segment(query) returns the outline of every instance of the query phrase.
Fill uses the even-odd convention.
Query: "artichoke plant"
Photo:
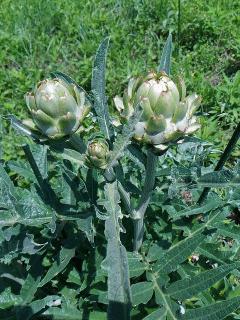
[[[180,78],[177,84],[164,72],[157,73],[151,72],[144,77],[131,78],[122,98],[117,95],[114,99],[115,105],[122,117],[126,122],[133,113],[136,106],[140,103],[143,109],[143,114],[141,120],[136,124],[134,138],[137,140],[149,143],[158,149],[163,150],[167,148],[169,143],[177,140],[196,131],[200,126],[197,122],[197,118],[193,115],[199,106],[202,99],[195,93],[186,97],[186,88],[183,80]]]
[[[61,79],[56,78],[54,79],[47,79],[39,82],[34,91],[35,92],[27,93],[25,97],[28,108],[32,116],[33,121],[32,125],[28,120],[24,123],[32,129],[36,129],[49,138],[54,139],[58,139],[73,133],[78,130],[85,116],[88,114],[90,107],[89,103],[86,98],[84,92],[79,90],[75,85]]]
[[[90,167],[94,167],[104,169],[106,168],[108,156],[109,154],[109,147],[107,143],[104,139],[95,139],[88,144],[86,156],[86,164]]]

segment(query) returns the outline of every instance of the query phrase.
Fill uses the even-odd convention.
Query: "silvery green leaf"
[[[218,281],[222,279],[231,272],[231,271],[240,267],[240,263],[233,263],[228,265],[224,265],[214,269],[201,272],[198,274],[190,278],[186,278],[181,280],[176,281],[167,288],[166,293],[172,297],[179,300],[184,300],[190,298],[203,291],[210,287]]]
[[[46,140],[39,132],[39,134],[36,132],[32,130],[25,125],[19,120],[14,116],[13,115],[9,115],[8,118],[10,120],[11,124],[16,131],[25,136],[31,137],[33,139],[37,141],[44,141]]]
[[[41,250],[44,245],[40,245],[32,241],[30,235],[26,235],[26,233],[22,232],[23,233],[18,236],[11,237],[10,241],[4,241],[1,243],[0,250],[0,260],[5,263],[9,263],[10,262],[15,258],[22,254],[34,255],[36,253],[40,250]]]
[[[80,166],[83,166],[85,159],[85,155],[83,155],[76,151],[72,149],[66,148],[60,151],[62,152],[58,152],[59,157],[63,158],[64,159],[68,160],[74,163],[75,163]]]
[[[129,144],[126,151],[128,155],[128,156],[132,161],[138,165],[140,169],[145,170],[146,162],[146,157],[139,147],[138,146],[134,144]]]
[[[0,298],[0,309],[7,309],[13,306],[19,305],[22,301],[21,297],[18,295],[13,294],[10,287],[7,287],[2,293],[1,291]]]
[[[10,169],[14,172],[15,172],[19,175],[23,177],[32,181],[36,181],[36,179],[29,165],[26,163],[20,160],[16,161],[9,161],[7,164]]]
[[[238,225],[227,223],[219,223],[211,225],[216,228],[216,233],[219,235],[223,235],[221,236],[232,238],[232,239],[240,241],[240,228]]]
[[[208,201],[203,205],[202,206],[198,205],[190,206],[185,209],[179,211],[173,214],[170,213],[170,215],[173,220],[173,221],[177,220],[182,217],[186,217],[199,214],[204,214],[212,210],[214,210],[220,207],[225,205],[225,203],[220,199],[216,197],[216,199],[212,198],[208,199]]]
[[[217,262],[221,264],[224,264],[229,263],[230,258],[233,256],[233,252],[232,252],[229,250],[221,250],[218,245],[217,243],[210,243],[206,242],[204,243],[203,243],[198,247],[197,252],[206,257],[212,261]]]
[[[121,134],[118,134],[118,135],[113,145],[113,150],[110,152],[108,160],[107,168],[109,169],[116,165],[119,158],[123,156],[124,151],[130,143],[132,138],[134,134],[134,129],[136,125],[140,120],[142,114],[142,110],[140,106],[140,104],[134,111],[132,115],[128,121],[123,127]]]
[[[146,304],[151,298],[153,294],[153,284],[150,282],[146,282],[146,281],[144,282],[139,282],[131,286],[132,298],[133,305],[136,306],[140,304]]]
[[[62,247],[51,266],[48,270],[47,274],[43,277],[38,286],[38,287],[42,287],[43,286],[50,281],[58,274],[64,270],[68,264],[75,254],[75,248],[68,248]]]
[[[141,260],[141,256],[137,253],[133,252],[129,252],[127,253],[128,257],[128,262],[130,275],[131,279],[133,277],[137,277],[143,274],[146,270],[146,268],[144,264]]]
[[[105,78],[106,60],[107,52],[109,44],[109,37],[106,37],[101,43],[97,51],[94,62],[92,76],[92,90],[94,98],[94,107],[100,127],[105,136],[106,139],[110,140],[112,135],[112,126],[111,128],[109,113],[105,91]]]
[[[61,297],[59,296],[53,295],[55,296],[47,296],[42,299],[36,300],[32,302],[25,306],[19,308],[17,312],[17,316],[18,316],[17,320],[26,319],[24,320],[29,320],[33,317],[32,316],[40,312],[41,310],[46,308],[47,307],[51,307],[55,305],[60,305],[61,303]]]
[[[31,151],[37,166],[44,180],[45,179],[48,177],[48,164],[47,160],[48,146],[46,145],[41,145],[35,144],[30,146],[31,150]]]
[[[204,239],[206,237],[202,234],[197,233],[196,235],[188,237],[183,240],[172,246],[165,252],[159,260],[154,266],[154,270],[160,275],[162,274],[160,273],[169,273],[174,270],[176,270],[179,264],[185,261],[188,257],[201,243]]]
[[[24,304],[30,303],[34,298],[35,293],[36,294],[41,278],[43,271],[43,269],[41,265],[41,261],[39,258],[39,256],[35,256],[35,257],[31,259],[31,267],[23,284],[21,288],[20,294],[23,301],[21,302]]]
[[[109,215],[108,219],[105,222],[105,234],[107,241],[107,255],[102,265],[103,268],[107,270],[108,276],[108,299],[109,303],[108,308],[108,319],[111,320],[125,320],[130,319],[131,299],[131,294],[129,276],[129,270],[128,266],[127,253],[125,248],[122,244],[120,238],[121,227],[118,221],[122,218],[121,209],[119,205],[120,199],[117,187],[117,182],[115,182],[106,184],[104,189],[105,193],[105,201],[104,205]]]
[[[240,177],[234,174],[232,171],[228,170],[220,170],[222,171],[217,171],[208,173],[200,177],[197,182],[199,186],[208,187],[223,188],[236,187],[240,186]]]
[[[164,46],[160,61],[159,68],[158,66],[158,71],[165,71],[169,76],[170,72],[170,64],[171,60],[172,46],[172,37],[171,32],[168,37]]]
[[[240,297],[236,297],[231,299],[219,302],[214,303],[210,305],[190,310],[187,310],[185,314],[180,318],[183,320],[221,320],[225,318],[226,316],[230,314],[238,308],[239,308],[240,302]]]

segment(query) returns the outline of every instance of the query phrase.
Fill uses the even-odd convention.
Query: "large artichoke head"
[[[32,117],[36,129],[49,138],[54,139],[58,139],[73,133],[79,128],[85,116],[88,114],[90,107],[89,103],[86,98],[84,92],[79,90],[74,84],[71,84],[61,79],[56,78],[54,79],[47,79],[39,82],[33,93],[27,93],[25,97],[27,105]]]
[[[151,144],[158,149],[163,150],[167,148],[169,143],[177,140],[196,131],[200,127],[195,116],[193,114],[200,105],[201,99],[196,93],[186,97],[186,88],[183,80],[179,79],[177,84],[163,72],[158,73],[152,72],[145,77],[134,78],[130,79],[128,86],[124,93],[123,98],[116,96],[114,100],[116,107],[125,121],[132,115],[134,110],[138,104],[142,104],[143,112],[141,120],[136,124],[134,138],[137,140],[146,142]]]
[[[106,167],[109,154],[109,147],[106,141],[103,139],[98,138],[93,140],[88,144],[86,156],[86,164],[90,167],[105,169]]]

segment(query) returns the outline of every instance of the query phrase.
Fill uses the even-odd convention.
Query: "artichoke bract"
[[[88,143],[86,158],[86,164],[90,167],[94,167],[104,169],[106,168],[108,156],[109,154],[109,147],[107,143],[104,139],[96,139]]]
[[[177,84],[164,72],[157,73],[151,72],[144,77],[131,78],[122,98],[118,96],[114,97],[114,102],[117,109],[120,113],[121,117],[127,121],[132,114],[137,105],[141,104],[143,111],[142,117],[135,127],[134,139],[152,144],[156,148],[162,150],[166,149],[169,143],[177,140],[196,131],[200,126],[197,122],[197,118],[193,115],[199,106],[202,99],[195,93],[186,97],[186,88],[183,80],[179,79]]]
[[[49,138],[54,139],[58,139],[75,132],[79,127],[84,118],[88,113],[90,109],[90,106],[85,96],[84,92],[79,90],[76,85],[67,82],[61,79],[56,78],[54,79],[47,79],[40,82],[39,83],[34,91],[25,95],[25,100],[32,117],[36,129]]]

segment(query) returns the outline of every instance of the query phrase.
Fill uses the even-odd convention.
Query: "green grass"
[[[203,96],[202,111],[208,114],[201,119],[203,126],[199,135],[221,147],[225,145],[240,117],[240,97],[239,93],[240,75],[238,71],[240,64],[240,18],[238,14],[240,7],[239,0],[221,0],[209,1],[203,0],[181,1],[180,37],[178,46],[178,1],[154,0],[115,1],[111,0],[86,1],[46,0],[42,1],[34,0],[1,0],[0,12],[0,98],[1,114],[15,113],[20,119],[27,116],[24,95],[40,80],[49,76],[50,71],[59,70],[73,76],[86,90],[90,88],[91,71],[93,56],[102,38],[107,35],[111,35],[111,45],[108,58],[107,89],[110,104],[113,109],[112,97],[117,94],[121,94],[129,76],[154,68],[159,60],[159,52],[170,30],[173,34],[174,44],[172,75],[182,74],[186,81],[189,92],[195,91]],[[14,158],[16,154],[15,143],[17,139],[7,125],[4,139],[5,159]]]

